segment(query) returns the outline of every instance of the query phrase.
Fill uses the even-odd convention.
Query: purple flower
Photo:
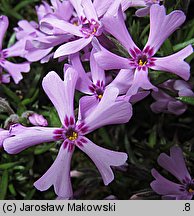
[[[22,43],[24,49],[21,53],[22,57],[26,58],[27,60],[31,62],[38,61],[46,57],[51,51],[53,47],[51,46],[50,48],[49,46],[45,48],[37,47],[37,42],[34,40],[38,38],[41,40],[45,39],[46,35],[40,31],[39,32],[39,27],[37,23],[35,22],[29,22],[26,20],[22,20],[18,22],[18,27],[14,28],[14,29],[16,33],[16,38],[17,38],[19,42],[17,43]],[[49,40],[49,38],[46,39]]]
[[[9,138],[9,131],[7,130],[3,130],[5,129],[0,128],[0,148],[4,147],[3,146],[3,142],[8,136]]]
[[[150,7],[154,4],[160,4],[160,3],[164,1],[162,0],[144,0],[144,4],[146,5],[137,5],[140,6],[144,6],[146,7],[137,10],[135,14],[137,15],[135,16],[142,17],[148,15],[150,11]],[[141,0],[139,1],[143,3]]]
[[[2,75],[2,71],[3,69],[6,70],[13,79],[16,84],[18,84],[21,79],[23,78],[21,73],[24,72],[29,72],[30,70],[30,63],[28,62],[26,62],[18,64],[12,63],[6,60],[7,58],[11,57],[20,56],[21,52],[23,49],[22,44],[19,43],[19,42],[8,48],[3,50],[2,49],[3,38],[7,30],[8,26],[8,18],[5,16],[0,16],[0,73],[1,79],[0,81],[6,83],[9,81],[9,76]]]
[[[43,1],[41,5],[37,6],[36,5],[36,10],[39,22],[45,17],[49,15],[52,16],[58,17],[59,19],[68,20],[71,18],[73,12],[73,8],[70,2],[67,0],[59,1],[61,0],[51,0],[51,4],[50,6],[47,2]]]
[[[148,76],[148,69],[159,70],[165,71],[176,74],[185,80],[188,80],[190,75],[190,67],[188,63],[184,62],[184,59],[193,53],[193,49],[191,45],[190,45],[178,52],[169,56],[165,57],[153,57],[160,47],[165,40],[185,21],[185,14],[181,11],[174,11],[168,15],[166,15],[164,6],[160,6],[156,4],[151,6],[150,13],[150,32],[148,40],[143,50],[141,50],[136,46],[128,32],[124,22],[123,15],[121,8],[119,8],[117,16],[105,16],[102,20],[105,30],[112,34],[116,38],[117,38],[126,49],[131,57],[127,58],[124,58],[110,52],[101,46],[101,51],[95,54],[96,61],[98,62],[99,66],[106,70],[115,69],[128,69],[130,68],[134,70],[134,76],[132,85],[129,89],[127,94],[132,95],[137,93],[139,88],[142,88],[146,90],[150,89],[157,90],[157,88],[150,83]]]
[[[16,36],[20,43],[24,44],[24,48],[23,57],[32,62],[39,61],[40,59],[42,64],[43,63],[47,62],[52,58],[53,58],[54,53],[51,52],[54,47],[62,43],[69,41],[70,40],[72,36],[68,34],[64,35],[50,35],[43,33],[45,32],[40,31],[39,24],[33,21],[29,22],[25,20],[22,20],[18,22],[18,26],[19,27],[15,28],[16,33]],[[71,17],[73,12],[73,8],[70,3],[71,2],[65,1],[62,2],[58,0],[54,0],[56,1],[52,1],[52,6],[51,6],[45,2],[43,2],[43,4],[38,7],[36,7],[38,19],[39,21],[43,18],[49,16],[47,17],[52,17],[59,18],[68,22]],[[64,11],[66,11],[65,15]]]
[[[76,122],[74,114],[74,110],[73,101],[75,88],[78,77],[77,72],[73,69],[70,66],[65,73],[64,81],[63,82],[55,72],[50,72],[43,80],[43,87],[46,93],[56,108],[62,124],[62,128],[36,127],[24,127],[20,125],[11,126],[10,133],[11,137],[6,139],[3,144],[5,150],[11,154],[15,154],[31,146],[44,142],[48,142],[60,140],[64,143],[61,146],[57,157],[53,164],[45,174],[34,184],[36,188],[42,191],[46,190],[53,185],[56,193],[58,196],[67,198],[72,196],[72,188],[70,178],[70,163],[75,147],[77,147],[87,154],[90,157],[97,167],[102,176],[105,185],[109,184],[114,178],[111,166],[119,166],[125,163],[127,156],[125,153],[117,152],[105,149],[96,145],[84,136],[100,127],[111,124],[118,124],[127,122],[131,118],[132,110],[130,103],[123,101],[116,101],[119,91],[117,88],[110,88],[106,93],[98,105],[92,112],[85,116],[81,107],[79,107],[79,111],[81,118]]]
[[[175,97],[187,96],[194,97],[194,94],[192,90],[191,91],[191,86],[186,82],[182,80],[169,80],[164,83],[158,86],[159,87],[160,87],[158,92],[152,92],[152,97],[157,101],[153,103],[152,102],[151,107],[152,111],[156,113],[164,112],[165,113],[169,113],[177,115],[181,115],[182,114],[186,111],[187,107],[187,105],[178,100],[177,101]],[[174,96],[174,97],[170,96],[169,94],[165,93],[165,90],[167,90],[171,92]]]
[[[151,184],[152,189],[157,193],[161,195],[163,199],[167,199],[186,200],[191,200],[194,194],[194,181],[191,177],[186,167],[182,151],[180,147],[173,146],[170,150],[170,156],[164,153],[160,154],[160,155],[157,160],[159,165],[170,173],[178,179],[180,183],[175,183],[165,178],[161,175],[154,169],[151,170],[152,174],[155,179]]]
[[[162,0],[106,0],[107,4],[109,3],[109,7],[106,8],[106,13],[104,14],[112,15],[116,15],[118,10],[119,5],[121,5],[122,11],[125,12],[128,8],[133,7],[144,7],[139,9],[135,12],[136,16],[141,17],[148,15],[150,12],[150,7],[154,4],[159,4],[164,1]]]
[[[75,37],[71,41],[66,43],[62,45],[56,50],[54,54],[54,58],[56,58],[76,53],[77,52],[84,48],[91,43],[92,39],[101,35],[103,30],[102,25],[100,19],[103,14],[100,8],[104,5],[108,5],[106,1],[100,1],[101,7],[99,8],[99,2],[94,0],[94,4],[91,0],[70,0],[70,1],[74,8],[76,13],[69,21],[67,21],[54,17],[44,17],[41,21],[41,30],[50,35],[71,35]],[[99,9],[100,11],[98,11],[98,7]]]
[[[113,77],[106,78],[104,70],[100,68],[94,58],[94,53],[97,51],[93,48],[91,53],[90,56],[90,72],[86,73],[83,67],[78,53],[70,55],[70,61],[73,67],[78,73],[79,76],[78,81],[76,85],[76,89],[85,94],[90,95],[88,96],[83,96],[80,100],[80,106],[84,111],[85,109],[84,114],[87,115],[87,112],[90,111],[96,107],[101,100],[104,94],[110,87],[114,87],[118,88],[119,92],[119,95],[124,94],[126,93],[128,89],[130,84],[131,76],[130,77],[131,71],[129,70],[124,70],[119,72],[115,79],[111,82],[112,78]]]
[[[28,119],[30,122],[32,124],[36,126],[48,126],[48,122],[47,121],[43,116],[36,113],[32,113],[34,114],[29,115]]]
[[[0,84],[3,83],[9,83],[10,81],[10,75],[8,74],[4,74],[3,72],[3,68],[0,67]]]
[[[123,95],[117,98],[117,100],[127,100],[133,103],[134,103],[146,97],[149,93],[150,92],[140,92],[132,97],[131,98],[127,97],[125,97],[125,95],[130,86],[132,82],[131,81],[133,76],[133,72],[130,70],[125,69],[121,70],[115,78],[116,79],[112,80],[112,77],[106,77],[105,72],[104,70],[100,68],[94,58],[94,53],[95,55],[96,51],[93,47],[91,54],[90,55],[90,72],[86,73],[83,67],[78,53],[70,55],[70,62],[75,70],[77,71],[79,76],[78,81],[76,85],[76,89],[85,94],[90,95],[88,96],[83,96],[80,100],[80,107],[84,110],[84,114],[87,115],[87,112],[91,112],[91,110],[95,108],[101,100],[104,94],[110,87],[114,87],[118,88],[119,92],[119,95]],[[65,67],[69,67],[67,64]]]

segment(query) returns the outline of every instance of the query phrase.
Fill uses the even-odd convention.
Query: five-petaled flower
[[[158,164],[178,179],[180,183],[176,183],[171,181],[167,179],[161,175],[154,169],[152,169],[152,174],[155,179],[151,184],[152,189],[157,193],[161,195],[163,199],[189,200],[193,198],[194,192],[194,179],[192,179],[186,167],[181,148],[175,146],[170,148],[170,156],[164,153],[160,154],[158,158]]]
[[[8,23],[8,18],[5,16],[0,16],[0,82],[6,83],[10,81],[9,78],[10,75],[11,76],[16,84],[18,84],[21,79],[23,78],[21,72],[25,72],[25,73],[30,71],[30,64],[29,62],[19,63],[18,64],[12,63],[7,60],[7,58],[12,57],[20,56],[21,54],[21,50],[25,50],[24,49],[23,43],[19,41],[10,47],[6,49],[2,49],[3,39],[4,36],[7,30],[9,22]],[[2,74],[3,70],[4,68],[9,74],[9,76],[5,76],[6,75]]]
[[[61,197],[67,198],[72,196],[72,188],[70,178],[70,163],[75,147],[77,147],[87,154],[93,161],[99,170],[102,176],[105,185],[109,184],[113,179],[114,177],[111,166],[119,166],[124,164],[127,159],[127,154],[119,152],[112,151],[98,146],[88,139],[85,135],[102,126],[112,124],[118,124],[127,122],[132,117],[132,109],[131,104],[125,101],[116,101],[119,91],[117,88],[109,88],[98,105],[91,113],[86,116],[80,106],[78,119],[76,123],[74,114],[73,101],[76,82],[77,82],[78,74],[73,68],[69,67],[65,73],[64,81],[63,82],[55,72],[50,72],[43,80],[43,87],[46,93],[54,105],[60,118],[62,126],[61,128],[39,127],[26,127],[17,124],[10,127],[10,137],[4,140],[3,144],[4,150],[11,154],[15,154],[31,146],[39,144],[43,142],[48,142],[60,140],[63,142],[60,149],[57,157],[53,164],[45,174],[34,184],[36,188],[42,191],[47,189],[53,184],[57,195]]]
[[[188,80],[190,76],[190,67],[188,63],[184,62],[184,59],[193,53],[193,49],[191,45],[189,45],[180,51],[176,53],[166,57],[154,57],[154,55],[158,50],[163,43],[185,20],[185,16],[183,12],[178,10],[166,15],[164,6],[161,6],[157,4],[153,4],[150,9],[150,32],[148,40],[143,50],[140,50],[133,41],[126,27],[124,22],[123,13],[120,6],[116,16],[111,16],[108,14],[101,19],[101,20],[106,31],[112,34],[115,38],[119,40],[129,53],[129,58],[124,58],[112,53],[100,45],[98,43],[99,51],[95,55],[96,61],[98,62],[99,66],[106,70],[117,69],[133,69],[134,73],[133,82],[127,93],[129,95],[133,95],[137,93],[140,88],[148,90],[150,89],[157,90],[157,88],[151,84],[148,75],[148,69],[160,70],[176,74],[185,80]]]

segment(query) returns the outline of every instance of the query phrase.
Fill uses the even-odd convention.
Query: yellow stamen
[[[189,193],[193,193],[194,191],[192,188],[189,188],[188,192],[189,190]]]
[[[140,59],[138,63],[140,66],[143,66],[147,64],[147,61],[144,62]]]
[[[77,132],[73,132],[71,136],[68,137],[69,140],[73,141],[77,139],[78,137],[78,133]]]
[[[97,96],[99,97],[97,98],[102,99],[103,95],[102,96],[101,94]]]
[[[78,26],[78,22],[74,22],[73,25]]]

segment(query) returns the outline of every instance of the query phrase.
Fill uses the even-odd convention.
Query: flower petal
[[[10,130],[10,137],[4,140],[3,145],[4,148],[7,153],[12,154],[16,154],[20,152],[29,147],[45,142],[50,142],[55,140],[54,137],[54,133],[53,133],[57,128],[37,127],[26,127],[19,125],[13,125]]]
[[[140,70],[138,69],[135,70],[134,78],[131,86],[128,91],[126,95],[129,96],[130,96],[134,95],[138,93],[139,88],[141,88],[145,90],[149,90],[152,89],[156,91],[158,89],[150,83],[148,76],[148,69],[144,70],[141,68]]]
[[[121,69],[117,76],[115,78],[107,87],[115,87],[119,89],[119,94],[126,94],[127,90],[129,89],[132,84],[134,73],[132,70],[126,69]]]
[[[80,58],[79,53],[75,53],[75,54],[70,55],[70,61],[74,69],[78,72],[78,76],[79,76],[78,80],[76,84],[76,89],[86,94],[91,94],[91,91],[89,90],[89,86],[93,85],[92,84],[92,82],[89,77],[86,73],[81,62]]]
[[[94,57],[99,66],[104,70],[121,69],[128,69],[130,68],[129,61],[127,58],[121,57],[115,54],[110,52],[104,48],[101,47],[101,50],[94,54]]]
[[[114,0],[105,0],[101,1],[97,0],[94,0],[93,3],[93,5],[95,9],[98,16],[99,17],[103,16],[107,11],[113,1]]]
[[[69,1],[52,0],[51,0],[51,4],[53,5],[54,9],[54,15],[64,20],[69,21],[72,16],[74,11],[73,7]],[[65,14],[64,12],[65,10]]]
[[[99,102],[97,98],[95,98],[97,97],[93,95],[91,96],[85,96],[81,97],[81,99],[79,101],[79,111],[78,120],[80,120],[80,121],[86,118],[86,116],[88,116],[91,111],[92,113],[93,109],[95,109]]]
[[[103,96],[101,100],[98,105],[84,120],[85,123],[88,128],[87,133],[88,133],[96,129],[106,125],[115,124],[119,124],[128,122],[132,115],[132,108],[131,104],[125,101],[116,101],[119,91],[117,88],[110,87],[105,89]]]
[[[51,52],[53,48],[52,47],[48,49],[41,49],[39,48],[27,51],[25,54],[25,58],[29,61],[32,62],[36,62],[44,58],[44,57],[48,57],[46,56]]]
[[[76,26],[70,23],[63,20],[51,17],[47,17],[49,18],[43,18],[41,21],[40,25],[40,29],[47,34],[51,35],[65,34],[69,33],[76,36],[81,37],[82,37],[82,32],[81,34],[80,27],[78,26]]]
[[[95,9],[91,0],[82,0],[81,3],[85,14],[87,19],[88,19],[90,22],[93,18],[96,22],[98,19]]]
[[[9,137],[9,131],[8,130],[4,130],[0,128],[0,149],[3,145],[3,141],[7,138]]]
[[[158,158],[158,164],[173,175],[181,182],[182,182],[186,179],[191,179],[191,177],[187,170],[183,156],[183,155],[182,151],[180,147],[173,146],[170,150],[170,156],[166,155],[168,154],[162,153]]]
[[[113,170],[112,172],[111,166],[120,166],[124,164],[126,162],[127,158],[127,154],[122,152],[118,152],[106,149],[96,145],[88,139],[85,136],[84,139],[85,140],[88,142],[83,144],[85,145],[80,146],[78,145],[79,148],[88,155],[95,164],[101,174],[105,185],[108,185],[112,180],[113,182],[114,177]]]
[[[0,30],[1,28],[0,33],[0,51],[2,49],[3,39],[8,27],[9,23],[7,16],[2,16],[4,15],[0,16]]]
[[[76,12],[79,19],[81,19],[81,17],[85,17],[83,10],[83,8],[81,4],[81,0],[69,0],[70,2],[73,6]]]
[[[165,8],[163,5],[161,6],[157,4],[153,4],[150,9],[150,32],[148,40],[146,45],[145,46],[145,47],[149,47],[148,46],[154,49],[154,53],[158,52],[157,51],[166,39],[184,22],[186,17],[185,16],[183,12],[179,10],[176,10],[167,15],[166,14]]]
[[[135,48],[139,49],[135,44],[132,39],[127,29],[124,21],[123,14],[121,7],[120,6],[118,12],[116,16],[112,16],[108,15],[104,16],[101,20],[103,24],[106,31],[113,35],[116,39],[120,41],[122,45],[126,48],[126,49],[130,54],[130,50]]]
[[[69,151],[68,148],[64,148],[63,144],[62,144],[58,154],[53,164],[52,165],[43,176],[34,183],[34,185],[38,190],[43,191],[48,190],[46,189],[50,188],[53,184],[55,192],[58,196],[65,198],[69,198],[72,197],[73,193],[72,188],[70,176],[70,165],[73,152],[74,151]]]
[[[67,55],[73,54],[77,52],[78,52],[85,47],[92,41],[92,37],[88,37],[90,38],[84,38],[78,39],[74,41],[68,42],[66,44],[62,45],[56,50],[54,54],[54,58],[56,58]]]
[[[30,63],[27,62],[15,64],[5,60],[2,64],[1,62],[0,64],[12,77],[15,83],[18,84],[20,80],[22,80],[23,77],[21,73],[23,72],[26,73],[30,71]]]
[[[187,105],[179,101],[170,101],[168,104],[168,111],[173,114],[177,115],[181,115],[182,114],[186,111],[187,107]]]
[[[103,81],[104,86],[106,82],[105,76],[105,73],[103,69],[100,67],[99,66],[96,61],[94,57],[94,55],[96,52],[97,51],[93,48],[90,55],[90,66],[92,79],[94,84],[96,84],[98,80],[99,81]]]
[[[167,195],[171,196],[176,197],[180,195],[185,195],[185,192],[180,190],[180,184],[177,184],[165,178],[156,171],[158,170],[152,169],[152,172],[151,170],[153,177],[157,180],[152,181],[150,185],[153,190],[157,193],[161,195]]]
[[[129,102],[133,104],[134,104],[142,100],[150,94],[150,91],[139,91],[138,93],[130,97],[130,98]]]
[[[147,7],[138,9],[135,13],[136,16],[139,17],[143,17],[148,15],[150,11],[150,7],[148,5]]]
[[[25,46],[26,40],[22,39],[21,40],[16,42],[15,44],[8,48],[3,50],[5,53],[6,51],[6,58],[11,57],[16,57],[21,56],[19,57],[24,57],[26,50],[25,51]]]
[[[191,45],[189,45],[180,51],[176,53],[166,57],[159,58],[155,58],[154,65],[154,66],[149,67],[155,70],[160,70],[168,72],[170,72],[179,76],[185,80],[187,81],[189,79],[190,75],[190,67],[188,63],[183,60],[193,53],[193,49]]]
[[[44,90],[55,107],[57,111],[60,118],[62,124],[64,125],[64,121],[66,116],[70,118],[71,117],[75,118],[74,117],[74,108],[73,104],[74,102],[74,98],[75,86],[77,81],[78,75],[76,71],[70,67],[71,68],[68,68],[65,74],[64,80],[63,82],[59,76],[58,76],[56,72],[53,71],[47,74],[44,78],[42,84]]]

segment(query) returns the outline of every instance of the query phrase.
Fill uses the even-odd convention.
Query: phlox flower
[[[3,142],[8,136],[9,138],[9,130],[5,130],[1,128],[0,129],[0,148],[4,147],[3,146]]]
[[[29,122],[33,125],[38,126],[48,126],[48,124],[47,120],[43,117],[44,116],[36,113],[33,113],[29,115],[28,118]]]
[[[67,20],[69,20],[72,15],[73,11],[73,7],[70,2],[69,0],[62,0],[64,1],[58,0],[51,0],[51,5],[49,5],[46,1],[42,1],[42,4],[36,6],[36,10],[38,19],[38,22],[40,22],[42,18],[46,17],[47,16],[52,16],[56,17],[60,19]]]
[[[1,66],[0,71],[0,83],[9,83],[10,81],[10,74],[5,74],[3,73],[3,69]]]
[[[162,113],[160,112],[175,114],[175,115],[179,115],[183,114],[186,110],[187,109],[187,105],[176,99],[175,97],[181,97],[183,96],[194,97],[194,94],[192,90],[191,91],[191,86],[186,82],[183,80],[169,80],[162,84],[161,84],[158,86],[159,88],[158,92],[152,92],[152,97],[157,101],[153,103],[152,102],[151,107],[152,111],[156,113]],[[165,92],[165,90],[169,91],[170,93],[174,95],[174,97],[173,97]]]
[[[163,0],[147,0],[141,1],[141,0],[138,2],[144,2],[145,5],[137,5],[139,6],[143,6],[143,8],[137,10],[135,14],[137,15],[135,16],[142,17],[148,15],[150,11],[150,7],[154,4],[159,4],[163,2]],[[133,1],[136,2],[136,0]]]
[[[110,52],[101,46],[101,51],[97,52],[95,55],[96,60],[101,68],[106,70],[117,69],[133,69],[134,73],[133,82],[127,93],[128,95],[132,95],[137,93],[140,88],[147,90],[151,89],[156,90],[158,89],[150,83],[148,75],[148,69],[159,70],[166,71],[175,74],[179,76],[185,80],[188,80],[190,75],[190,65],[183,60],[193,53],[193,49],[191,45],[189,45],[180,51],[176,53],[166,57],[156,57],[154,56],[163,43],[185,20],[185,14],[181,11],[174,11],[167,15],[166,14],[164,6],[161,6],[157,4],[153,4],[150,9],[150,32],[148,40],[143,50],[140,50],[133,41],[125,25],[121,8],[120,7],[118,11],[117,16],[110,16],[108,15],[101,20],[103,24],[106,31],[112,34],[115,38],[119,40],[124,47],[125,47],[129,54],[128,58],[121,57],[117,55]]]
[[[29,22],[26,20],[22,20],[18,22],[18,27],[14,29],[16,33],[16,37],[20,43],[22,43],[24,47],[24,51],[22,53],[23,57],[25,57],[28,61],[35,62],[41,60],[41,64],[49,61],[53,56],[53,52],[51,52],[55,46],[68,41],[71,39],[71,35],[68,34],[64,35],[50,35],[46,34],[40,30],[40,28],[39,23],[41,19],[48,16],[51,17],[59,18],[68,22],[71,17],[73,12],[73,8],[69,1],[64,1],[62,2],[58,0],[53,0],[52,2],[51,0],[51,5],[43,1],[41,5],[36,7],[37,14],[38,20],[38,24],[34,21]],[[64,11],[66,11],[65,13],[64,15]]]
[[[150,11],[150,7],[154,4],[160,4],[164,1],[162,0],[105,0],[107,3],[107,5],[109,1],[109,7],[106,8],[106,13],[114,15],[116,15],[118,9],[118,5],[120,4],[123,12],[125,12],[128,8],[133,7],[143,7],[139,9],[138,9],[135,14],[136,16],[141,17],[148,15]]]
[[[98,105],[106,91],[111,87],[116,87],[119,91],[119,95],[123,95],[117,98],[117,100],[123,99],[128,100],[128,97],[125,98],[124,96],[129,88],[132,82],[133,75],[132,71],[124,69],[119,71],[116,77],[112,80],[112,77],[108,76],[105,75],[105,71],[99,67],[96,61],[95,60],[94,55],[97,51],[93,48],[90,55],[90,71],[86,72],[84,68],[80,59],[80,54],[78,53],[70,55],[69,59],[73,67],[78,73],[79,77],[76,85],[76,89],[83,93],[87,95],[88,96],[83,96],[80,100],[80,106],[84,110],[85,110],[84,114],[87,115],[86,113],[91,111],[91,109],[93,109]],[[130,102],[134,103],[140,100],[141,100],[149,94],[149,92],[141,92],[137,94],[130,98]]]
[[[152,189],[157,193],[161,195],[163,199],[167,199],[186,200],[191,200],[194,194],[194,181],[191,177],[186,167],[186,166],[181,148],[175,146],[170,148],[170,156],[164,153],[160,154],[160,155],[157,160],[159,165],[178,179],[180,183],[176,183],[171,181],[167,179],[161,175],[154,169],[152,169],[152,174],[155,179],[151,184]]]
[[[74,16],[68,21],[63,20],[55,17],[44,17],[41,21],[41,30],[50,35],[64,35],[69,34],[75,37],[74,39],[62,45],[56,50],[54,54],[54,58],[57,58],[63,56],[69,55],[78,52],[84,48],[89,45],[94,37],[98,37],[102,34],[103,30],[102,25],[100,20],[103,14],[101,13],[106,11],[102,10],[103,5],[107,6],[107,2],[101,1],[96,1],[92,2],[91,0],[70,0],[69,2],[74,6],[75,12]],[[99,3],[101,5],[99,8]]]
[[[3,39],[8,27],[9,22],[7,17],[5,16],[0,16],[0,82],[7,83],[9,82],[11,76],[16,84],[18,84],[21,79],[23,78],[21,73],[24,72],[26,73],[30,71],[30,63],[28,62],[20,63],[16,64],[8,61],[7,58],[11,57],[15,57],[20,56],[21,50],[23,50],[23,48],[20,43],[16,43],[12,46],[8,48],[4,49],[2,49]],[[3,74],[3,69],[9,73],[9,75],[8,76]]]
[[[58,141],[63,141],[58,154],[53,164],[43,176],[38,180],[34,184],[36,188],[42,191],[46,190],[53,185],[56,194],[61,197],[67,198],[72,196],[72,189],[70,177],[70,166],[71,158],[75,148],[77,147],[88,155],[95,164],[102,176],[105,185],[109,184],[114,178],[111,166],[119,166],[125,163],[127,159],[127,154],[120,152],[111,151],[96,145],[85,136],[96,129],[106,125],[123,123],[128,122],[132,115],[132,109],[130,103],[123,101],[116,101],[119,91],[117,88],[110,88],[106,93],[96,108],[86,116],[80,106],[77,123],[75,119],[73,101],[75,88],[78,77],[77,73],[73,68],[69,67],[65,73],[63,82],[55,72],[49,72],[43,80],[43,88],[57,110],[62,126],[61,128],[41,127],[26,127],[17,124],[12,126],[10,129],[10,137],[4,140],[3,144],[5,151],[11,154],[15,154],[29,147],[45,142]]]

